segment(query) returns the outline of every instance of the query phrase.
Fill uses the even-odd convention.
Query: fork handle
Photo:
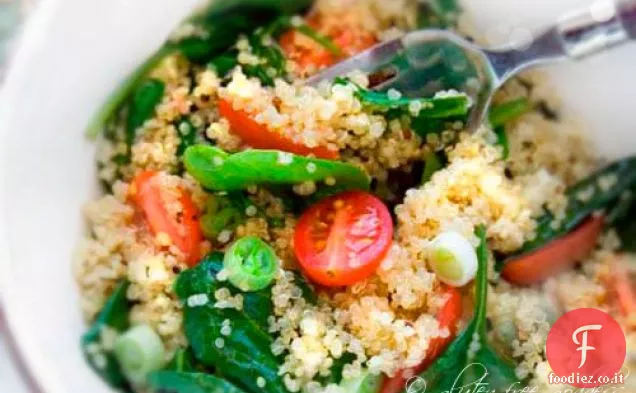
[[[631,39],[636,39],[636,0],[619,0],[615,1],[608,0],[604,1],[597,1],[586,10],[566,15],[559,23],[557,28],[563,39],[564,51],[572,58],[582,58],[604,50]]]
[[[565,15],[554,27],[544,32],[533,40],[528,46],[522,49],[506,50],[487,50],[486,53],[492,63],[500,84],[524,69],[541,64],[569,58],[580,59],[600,52],[630,40],[636,40],[636,0],[599,0],[586,9]]]

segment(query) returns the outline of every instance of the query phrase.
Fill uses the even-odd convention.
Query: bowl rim
[[[5,189],[5,168],[0,166],[0,306],[4,315],[3,327],[9,346],[11,355],[15,358],[19,371],[27,387],[36,393],[61,393],[65,392],[52,371],[47,365],[43,356],[34,339],[26,333],[30,329],[22,329],[27,325],[19,302],[14,293],[12,275],[12,263],[6,225],[1,224],[6,222]],[[18,44],[12,56],[8,61],[8,65],[4,80],[0,89],[0,103],[11,102],[13,97],[19,96],[22,81],[28,78],[27,65],[44,44],[47,31],[50,27],[54,16],[61,5],[61,0],[40,0],[14,39]],[[9,105],[0,105],[0,139],[4,138],[7,127],[7,114],[10,110]]]

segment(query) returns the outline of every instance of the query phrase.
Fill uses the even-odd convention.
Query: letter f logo
[[[602,329],[602,325],[587,325],[581,327],[573,332],[572,339],[575,344],[580,345],[576,350],[582,352],[581,357],[581,362],[578,368],[583,367],[586,362],[587,358],[587,351],[595,350],[596,348],[588,345],[588,331],[593,330],[597,330],[597,331]],[[577,336],[582,332],[582,342],[579,342]]]

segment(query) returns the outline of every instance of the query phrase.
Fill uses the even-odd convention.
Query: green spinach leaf
[[[223,254],[213,252],[196,267],[182,272],[175,283],[175,292],[186,304],[184,311],[184,327],[185,333],[197,359],[205,365],[211,367],[218,367],[230,381],[249,392],[286,393],[281,377],[278,374],[279,361],[271,352],[272,338],[268,332],[268,324],[267,319],[271,314],[272,307],[270,289],[266,289],[256,292],[243,293],[243,307],[240,311],[233,308],[215,308],[215,291],[225,287],[233,293],[232,287],[217,280],[216,276],[222,268]],[[191,307],[187,305],[189,297],[203,294],[210,299],[206,304]],[[231,332],[225,335],[220,332],[226,320],[230,321]],[[262,389],[256,384],[259,377],[265,378],[266,386]]]
[[[424,139],[429,133],[439,133],[445,129],[449,129],[455,121],[466,121],[470,105],[470,100],[465,94],[459,93],[455,95],[440,95],[430,98],[423,98],[391,97],[388,92],[382,92],[365,89],[344,78],[337,78],[333,83],[340,84],[348,84],[355,87],[355,94],[362,104],[372,111],[384,113],[387,118],[393,119],[405,116],[411,119],[411,129]]]
[[[116,115],[121,109],[134,91],[147,76],[149,72],[159,64],[165,57],[174,52],[172,48],[162,48],[136,70],[110,95],[105,103],[91,121],[86,131],[86,135],[90,138],[95,138],[104,130],[106,126]]]
[[[630,219],[623,222],[617,227],[618,234],[621,240],[621,249],[626,252],[635,253],[636,251],[636,219],[633,217],[636,217],[636,211],[633,211]]]
[[[181,273],[175,282],[174,289],[179,298],[186,303],[184,310],[184,330],[196,359],[205,366],[219,369],[229,381],[249,393],[287,393],[278,372],[281,360],[272,354],[271,349],[273,338],[268,332],[269,326],[268,320],[272,313],[271,287],[255,292],[241,292],[228,283],[218,281],[217,275],[223,267],[223,253],[213,252],[205,257],[197,266]],[[241,310],[215,307],[214,292],[223,287],[233,295],[241,294],[243,298],[243,306]],[[313,305],[316,301],[316,296],[312,289],[302,276],[295,274],[295,283],[302,290],[304,299]],[[192,296],[199,296],[204,295],[210,300],[206,303],[189,306],[188,299]],[[343,368],[335,364],[333,370],[335,376],[339,379]],[[259,376],[266,380],[265,388],[261,388],[257,382]],[[230,329],[223,334],[221,329],[229,323]]]
[[[91,121],[86,132],[89,137],[95,138],[124,106],[126,102],[147,76],[149,72],[167,56],[179,52],[194,62],[204,63],[222,54],[235,43],[240,34],[249,34],[259,27],[271,22],[281,15],[301,13],[312,5],[312,0],[224,0],[211,2],[210,6],[192,16],[187,22],[195,28],[200,34],[190,37],[168,42],[128,77],[109,97],[103,106]]]
[[[184,155],[184,161],[187,172],[192,175],[204,188],[215,191],[230,191],[244,189],[251,185],[268,184],[297,184],[309,181],[319,182],[331,177],[335,179],[338,185],[347,187],[351,189],[369,189],[369,177],[363,170],[350,164],[336,161],[310,158],[272,150],[248,150],[233,154],[229,154],[213,146],[197,145],[187,149]]]
[[[113,353],[105,351],[101,347],[101,337],[103,329],[113,329],[118,332],[123,332],[130,327],[129,314],[131,305],[127,298],[127,290],[130,282],[124,281],[119,283],[99,314],[89,329],[81,338],[81,346],[85,357],[90,366],[98,373],[101,378],[114,388],[124,391],[129,391],[130,387]]]
[[[191,18],[189,23],[205,33],[183,39],[176,42],[169,43],[168,46],[177,49],[192,61],[199,62],[206,62],[219,55],[235,43],[240,34],[249,34],[258,28],[271,22],[281,15],[300,13],[309,7],[313,1],[307,0],[226,0],[213,2],[207,9]]]
[[[454,387],[462,386],[462,388],[471,390],[479,388],[489,392],[505,392],[519,381],[515,374],[514,369],[507,361],[501,358],[489,344],[487,336],[487,315],[486,311],[488,288],[488,251],[485,227],[481,226],[476,231],[481,242],[477,250],[479,267],[476,279],[476,295],[475,313],[472,320],[468,326],[449,346],[443,355],[436,360],[420,377],[426,383],[427,391],[442,392],[450,391]]]
[[[246,210],[248,206],[252,205],[249,200],[242,191],[226,193],[228,195],[211,194],[206,205],[205,212],[201,218],[200,223],[204,236],[210,240],[215,241],[220,233],[224,230],[233,230],[247,219]]]
[[[339,78],[334,82],[340,84],[350,84],[356,87],[355,93],[359,100],[365,105],[373,110],[382,111],[387,112],[391,110],[398,110],[402,113],[409,114],[412,107],[418,107],[418,115],[414,117],[425,119],[447,119],[456,116],[465,116],[468,112],[470,104],[469,99],[465,94],[459,93],[452,95],[441,95],[431,98],[423,98],[391,97],[389,93],[364,89],[343,78]]]
[[[236,49],[232,49],[224,53],[215,57],[207,63],[207,67],[215,71],[220,77],[224,77],[238,65],[238,52]]]
[[[621,196],[619,203],[610,213],[607,218],[610,224],[614,226],[617,233],[621,241],[621,250],[628,252],[636,252],[636,195],[634,195],[635,189],[633,189]]]
[[[140,127],[149,119],[153,117],[156,107],[162,100],[165,90],[165,86],[162,81],[154,79],[149,79],[138,86],[134,92],[128,110],[126,128],[126,141],[129,147],[133,145],[136,135],[136,130]]]
[[[501,146],[503,150],[502,157],[503,161],[509,159],[510,149],[509,142],[505,126],[508,122],[512,121],[529,112],[534,108],[527,98],[523,97],[522,98],[511,100],[492,107],[489,113],[489,121],[497,137],[497,145]]]
[[[502,146],[502,158],[504,161],[508,159],[510,155],[510,148],[509,141],[506,130],[504,126],[499,126],[494,129],[495,134],[497,138],[497,145]]]
[[[431,179],[436,172],[443,169],[446,159],[442,152],[431,152],[427,154],[424,163],[424,168],[421,180],[421,184],[424,184],[431,180]]]
[[[511,100],[492,107],[489,113],[489,121],[492,127],[495,128],[503,126],[508,122],[516,119],[529,112],[533,109],[531,102],[526,97]]]
[[[165,367],[164,371],[189,372],[205,371],[205,367],[199,364],[198,363],[191,348],[181,348],[176,351],[173,357],[169,363]]]
[[[289,23],[289,16],[285,15],[278,18],[268,25],[264,27],[259,27],[247,38],[248,40],[251,54],[259,59],[259,64],[246,64],[242,65],[243,72],[249,77],[257,77],[265,86],[273,86],[276,78],[287,76],[286,58],[281,49],[277,44],[275,40],[284,30]],[[238,52],[233,49],[229,52],[238,55]]]
[[[186,118],[179,121],[176,125],[177,131],[179,135],[180,141],[179,145],[177,149],[177,156],[181,157],[187,148],[195,144],[197,137],[197,130],[189,119]]]
[[[159,371],[151,374],[148,379],[148,383],[153,393],[246,393],[243,390],[223,379],[210,374],[189,372]]]
[[[509,258],[515,258],[520,255],[534,251],[554,240],[565,235],[574,229],[593,213],[609,209],[617,204],[624,193],[636,188],[636,157],[629,157],[618,161],[600,170],[577,183],[567,190],[568,205],[564,219],[555,227],[555,217],[548,212],[536,220],[538,223],[536,239],[527,242],[516,254]]]
[[[461,10],[457,0],[430,0],[418,2],[419,7],[418,16],[418,26],[421,28],[450,28],[455,26],[456,24]]]
[[[276,78],[287,76],[287,62],[283,52],[275,40],[286,31],[293,29],[307,36],[320,44],[336,56],[342,55],[340,48],[333,43],[329,38],[321,34],[306,24],[295,25],[289,15],[284,14],[265,26],[256,28],[253,33],[247,37],[251,54],[260,59],[259,64],[246,64],[242,65],[243,72],[250,77],[257,77],[264,85],[272,86]],[[234,47],[224,53],[216,56],[208,63],[223,77],[238,64],[238,52]]]
[[[284,226],[284,216],[269,216],[263,208],[254,202],[247,196],[245,191],[234,191],[230,192],[210,193],[203,215],[200,220],[201,226],[205,237],[210,240],[215,241],[220,233],[224,230],[233,230],[248,219],[248,209],[254,209],[254,216],[266,219],[271,227],[279,228]]]

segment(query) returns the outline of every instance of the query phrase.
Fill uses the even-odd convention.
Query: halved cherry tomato
[[[225,100],[220,100],[218,104],[219,111],[222,116],[227,119],[230,124],[232,132],[239,136],[246,144],[254,148],[261,149],[274,149],[305,156],[312,155],[319,158],[330,159],[337,159],[339,156],[337,151],[333,151],[323,146],[312,148],[293,141],[287,137],[277,132],[269,130],[266,126],[258,123],[251,118],[249,114],[241,110],[236,110],[232,107],[231,103]]]
[[[448,337],[439,337],[432,340],[427,351],[425,360],[418,366],[408,369],[399,371],[393,378],[386,378],[381,389],[381,393],[398,393],[403,391],[408,380],[412,377],[422,372],[439,357],[455,337],[457,330],[457,325],[463,313],[462,297],[460,291],[454,287],[446,286],[444,292],[449,298],[437,314],[437,319],[441,328],[448,328],[450,333]]]
[[[290,30],[281,36],[278,43],[288,59],[295,61],[299,65],[301,69],[305,71],[313,68],[316,70],[333,64],[336,60],[333,54],[315,42],[308,43],[309,38],[305,37],[300,33],[295,30]],[[298,43],[300,39],[306,42],[304,45]]]
[[[158,181],[158,172],[147,171],[138,175],[134,180],[130,192],[133,200],[137,206],[143,213],[146,221],[151,231],[154,235],[161,233],[168,235],[172,242],[176,246],[183,252],[187,264],[192,267],[200,260],[200,245],[203,237],[198,218],[199,213],[190,196],[183,188],[179,200],[182,211],[175,216],[169,212],[163,199],[161,185]]]
[[[346,56],[352,56],[369,48],[378,43],[378,42],[374,35],[369,32],[363,31],[354,31],[345,27],[332,33],[330,35],[337,46],[342,49]]]
[[[578,227],[568,234],[551,242],[544,247],[507,263],[502,270],[502,275],[507,281],[521,285],[529,285],[538,283],[569,268],[575,263],[586,257],[593,251],[604,224],[604,218],[600,216],[592,216]]]
[[[342,53],[341,57],[336,56],[312,39],[293,29],[283,34],[279,40],[280,45],[287,58],[295,61],[303,71],[311,70],[315,71],[321,68],[329,66],[342,59],[356,54],[376,44],[377,40],[373,34],[361,28],[353,28],[350,26],[344,25],[337,28],[332,27],[326,28],[322,27],[324,18],[318,17],[312,17],[307,22],[311,27],[330,38],[337,47],[341,49]]]
[[[297,225],[294,236],[294,251],[300,265],[310,279],[319,284],[326,286],[341,286],[350,285],[364,279],[373,273],[387,254],[392,243],[393,223],[387,207],[378,199],[372,195],[361,191],[350,191],[330,197],[313,206],[302,215]]]

